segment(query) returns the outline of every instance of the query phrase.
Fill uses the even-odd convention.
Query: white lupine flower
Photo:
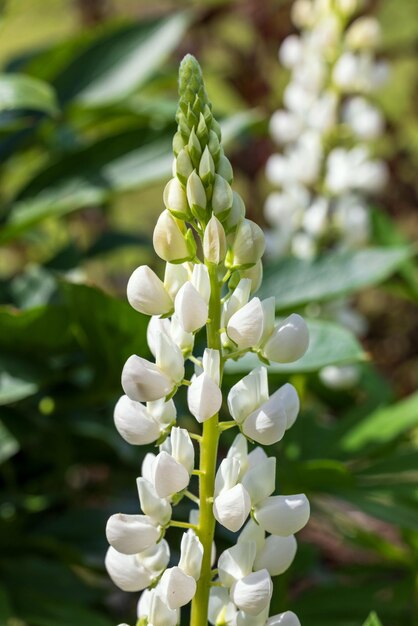
[[[252,572],[256,553],[256,544],[253,542],[238,541],[238,543],[230,548],[225,550],[220,556],[218,560],[218,570],[220,582],[226,587],[230,588],[237,581],[245,577]]]
[[[381,135],[383,131],[384,125],[383,117],[379,110],[361,97],[355,97],[348,100],[343,107],[342,115],[343,121],[351,127],[353,131],[360,139],[369,140],[375,139]]]
[[[294,386],[289,383],[286,383],[276,391],[276,396],[281,403],[284,407],[287,419],[286,431],[287,430],[292,427],[296,420],[299,412],[300,406],[300,402],[299,397],[296,390]]]
[[[179,614],[178,610],[171,610],[166,604],[161,597],[159,588],[157,588],[143,591],[138,603],[137,613],[138,619],[147,618],[147,622],[148,626],[176,626],[179,619]]]
[[[296,614],[291,611],[285,611],[287,612],[273,616],[266,621],[266,626],[302,626]]]
[[[265,367],[261,367],[253,370],[232,387],[229,392],[227,401],[230,414],[239,425],[245,420],[247,416],[267,400],[269,396],[268,387],[267,371]]]
[[[265,250],[265,239],[262,229],[255,223],[248,219],[244,218],[239,224],[236,230],[235,237],[231,247],[227,255],[225,263],[229,267],[235,269],[249,267],[257,263],[261,258]]]
[[[167,606],[171,609],[177,609],[189,603],[196,593],[196,582],[194,578],[185,573],[179,566],[166,569],[160,581],[159,586],[161,597]]]
[[[265,606],[267,607],[257,615],[252,615],[244,611],[238,611],[236,618],[236,626],[265,626],[268,615],[269,610],[269,606]]]
[[[203,547],[195,532],[191,528],[185,533],[183,533],[181,544],[181,557],[178,566],[187,574],[192,577],[197,581],[200,576],[203,554]]]
[[[164,278],[164,284],[165,288],[170,295],[173,300],[181,286],[190,278],[189,263],[179,264],[166,263],[165,273]]]
[[[241,483],[239,483],[230,489],[222,492],[215,498],[213,506],[213,512],[216,520],[230,531],[235,532],[239,530],[245,522],[251,509],[251,501],[248,493]]]
[[[156,364],[152,363],[136,355],[131,356],[125,364],[122,373],[122,386],[127,396],[133,400],[141,402],[158,400],[170,394],[178,383],[184,378],[184,363],[182,354],[180,350],[165,332],[157,331],[155,335],[155,350]]]
[[[122,590],[131,592],[143,590],[152,583],[168,565],[170,553],[167,541],[163,540],[161,542],[136,555],[126,555],[119,552],[110,546],[106,554],[105,565],[109,575],[114,583]]]
[[[194,334],[185,331],[180,322],[177,316],[174,313],[171,318],[170,331],[170,335],[177,346],[186,354],[192,352],[194,344]]]
[[[378,21],[373,16],[363,16],[356,19],[349,27],[346,34],[346,42],[349,47],[353,49],[364,49],[368,48],[373,49],[379,45],[381,37],[381,30]]]
[[[234,290],[230,297],[225,304],[223,312],[223,324],[226,325],[234,314],[242,308],[248,303],[250,297],[251,289],[251,280],[248,278],[241,278],[237,286]]]
[[[164,261],[178,263],[191,259],[194,255],[191,250],[186,239],[185,233],[182,229],[184,227],[183,223],[177,220],[167,209],[160,214],[155,227],[153,235],[153,245],[156,252]]]
[[[241,278],[246,278],[251,280],[251,295],[257,292],[261,285],[263,277],[263,265],[260,259],[253,267],[240,271]]]
[[[171,336],[171,324],[169,318],[161,318],[156,316],[152,316],[148,324],[147,331],[147,341],[150,351],[154,357],[156,357],[157,347],[157,337],[159,333],[164,333],[169,339]]]
[[[250,496],[251,502],[253,506],[265,499],[273,493],[275,488],[276,468],[276,457],[269,457],[261,463],[256,465],[248,470],[244,475],[242,479],[242,483]]]
[[[153,521],[145,515],[128,515],[120,513],[111,516],[108,521],[106,527],[106,536],[109,544],[119,552],[125,554],[135,554],[143,551],[156,543],[160,535],[160,531]]]
[[[215,215],[212,215],[205,229],[203,241],[203,248],[205,259],[211,263],[217,265],[225,259],[227,243],[226,242],[225,230],[220,221],[216,217]]]
[[[272,534],[282,536],[286,536],[294,534],[303,528],[309,520],[310,510],[309,502],[304,494],[281,496],[271,496],[259,504],[255,508],[255,518],[264,530]]]
[[[137,486],[140,503],[141,508],[145,515],[149,517],[154,523],[164,526],[168,523],[171,518],[172,512],[171,506],[167,499],[159,497],[152,483],[144,477],[139,477],[137,480]]]
[[[256,554],[258,554],[263,548],[265,541],[265,531],[254,520],[250,518],[240,533],[237,543],[245,542],[243,543],[254,543],[256,547]],[[258,567],[254,569],[259,569]]]
[[[257,345],[262,337],[264,318],[262,305],[259,298],[255,297],[230,317],[227,326],[227,334],[237,346],[241,350],[247,349]]]
[[[129,443],[133,445],[145,445],[157,440],[161,432],[160,425],[152,417],[145,406],[128,398],[129,397],[125,395],[120,398],[115,407],[114,414],[114,420],[116,428],[122,437]]]
[[[180,324],[186,332],[192,333],[197,331],[206,324],[208,317],[208,304],[191,282],[186,282],[180,289],[177,294],[175,300],[175,313]]]
[[[327,366],[321,369],[319,375],[322,382],[331,389],[342,390],[352,389],[359,379],[360,373],[359,368],[355,365],[346,364],[348,365],[333,365]]]
[[[156,456],[155,454],[151,453],[147,453],[144,458],[141,467],[141,473],[143,478],[147,481],[152,484],[153,482],[153,466]]]
[[[217,626],[220,624],[227,626],[236,626],[236,619],[237,609],[233,602],[230,599],[228,590],[221,587],[212,587],[210,590],[208,615],[208,619],[210,624]]]
[[[203,372],[193,378],[187,394],[188,407],[193,416],[201,423],[215,415],[220,409],[222,402],[222,394],[219,387],[220,375],[220,356],[219,351],[206,349],[203,356]]]
[[[185,489],[188,485],[190,480],[190,476],[186,468],[165,451],[161,451],[156,457],[153,464],[153,484],[158,495],[163,498],[170,496]]]
[[[173,308],[173,302],[163,283],[153,271],[153,270],[146,265],[137,268],[130,277],[127,287],[127,297],[129,302],[134,309],[147,315],[161,315],[169,313]]]
[[[191,282],[207,304],[209,303],[210,295],[210,282],[209,275],[207,267],[204,264],[200,263],[195,265],[191,276]]]
[[[239,459],[233,456],[229,456],[222,460],[215,477],[215,481],[214,492],[216,498],[222,491],[227,491],[236,485],[239,479],[241,463]]]
[[[161,448],[171,454],[176,461],[185,467],[189,474],[191,474],[194,468],[194,447],[188,432],[185,428],[174,427],[171,431],[170,436],[164,443]]]
[[[282,64],[289,69],[293,67],[301,61],[303,53],[302,46],[300,38],[296,35],[290,35],[284,39],[280,47],[279,54],[279,58]]]
[[[295,537],[291,535],[284,537],[274,535],[270,535],[265,541],[261,549],[258,549],[254,564],[255,570],[266,569],[272,577],[283,573],[289,568],[293,561],[297,550],[297,543]]]
[[[249,463],[248,460],[249,457],[248,452],[248,445],[246,437],[239,433],[235,438],[230,447],[228,451],[226,459],[229,461],[231,458],[233,462],[238,461],[239,465],[239,470],[238,477],[240,480],[246,471],[247,471]],[[215,494],[216,492],[216,481],[215,483]]]
[[[273,587],[271,578],[267,570],[263,569],[249,574],[245,577],[237,581],[233,586],[231,590],[231,598],[238,608],[247,613],[255,616],[268,606],[272,595]]]
[[[309,332],[305,321],[299,314],[292,314],[277,325],[263,347],[263,353],[266,358],[273,361],[281,363],[287,363],[295,361],[301,358],[305,353],[308,348],[309,342]]]

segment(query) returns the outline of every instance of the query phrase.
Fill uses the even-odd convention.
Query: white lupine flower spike
[[[130,592],[143,591],[137,606],[138,626],[177,626],[182,621],[181,609],[191,602],[190,626],[301,626],[291,611],[268,618],[273,586],[271,577],[284,573],[291,564],[297,550],[294,534],[308,522],[309,504],[305,495],[275,495],[276,459],[254,444],[269,445],[279,442],[298,417],[299,401],[296,390],[289,382],[269,393],[267,361],[290,362],[300,358],[308,347],[308,333],[303,319],[296,314],[276,323],[274,298],[261,299],[253,295],[261,285],[265,238],[259,226],[245,217],[245,203],[232,187],[234,172],[221,144],[221,128],[214,118],[198,62],[188,54],[180,66],[178,129],[173,141],[173,176],[163,191],[164,208],[155,227],[153,240],[156,253],[166,264],[163,281],[146,265],[133,271],[127,290],[129,302],[138,312],[152,316],[147,327],[147,342],[151,356],[131,355],[121,371],[124,394],[114,407],[114,425],[124,440],[133,445],[155,445],[155,449],[144,454],[137,482],[138,513],[127,515],[118,512],[109,518],[105,532],[110,545],[104,562],[110,577],[120,589]],[[222,385],[226,361],[239,358],[249,352],[259,356],[261,364],[236,383],[223,400]],[[306,179],[314,174],[321,150],[315,134],[310,134],[303,147],[307,156]],[[215,540],[216,522],[230,533],[239,533],[233,545],[218,555]],[[235,427],[238,432],[223,459],[218,463],[219,438],[224,430]],[[165,535],[171,527],[184,530],[180,544],[171,552]],[[177,414],[174,397],[181,387],[186,386],[187,407]],[[294,40],[288,46],[287,61],[293,68],[301,55]],[[362,170],[358,180],[365,186],[377,172]],[[292,206],[305,204],[303,193],[296,189],[292,195]],[[309,222],[311,230],[320,229],[322,217],[314,214]],[[279,115],[274,123],[278,134],[287,131]],[[298,117],[289,123],[290,136],[301,125]],[[204,330],[208,341],[200,353],[194,354],[195,345],[201,347]],[[356,102],[346,113],[351,121],[359,106]],[[312,81],[320,80],[320,69],[312,68]],[[361,32],[353,35],[356,47],[361,39]],[[371,112],[362,108],[361,115],[370,116]],[[364,121],[355,121],[360,131]]]

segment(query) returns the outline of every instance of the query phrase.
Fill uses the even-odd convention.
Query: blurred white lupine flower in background
[[[157,221],[153,239],[156,252],[166,263],[163,281],[147,265],[135,269],[128,283],[127,298],[134,309],[151,317],[147,331],[148,347],[154,361],[135,354],[129,357],[122,370],[123,395],[114,409],[114,424],[124,440],[133,445],[155,445],[155,451],[145,453],[137,483],[140,510],[132,514],[116,513],[109,518],[105,532],[110,545],[105,562],[111,579],[122,591],[144,591],[137,606],[138,626],[178,626],[181,608],[191,602],[191,626],[203,626],[209,622],[217,626],[266,626],[270,624],[300,626],[296,616],[290,612],[268,618],[274,578],[289,567],[297,550],[294,536],[309,520],[309,504],[305,495],[275,495],[276,457],[269,457],[260,446],[249,450],[248,442],[270,445],[280,441],[298,417],[299,401],[296,390],[289,382],[269,393],[267,368],[261,365],[235,384],[224,399],[221,391],[225,363],[252,351],[263,362],[289,363],[301,358],[309,347],[307,323],[297,314],[275,321],[275,298],[260,299],[255,295],[262,281],[262,257],[266,243],[261,227],[245,217],[245,203],[232,188],[233,170],[222,149],[220,128],[212,113],[199,65],[193,57],[187,56],[180,67],[180,102],[177,114],[178,130],[173,141],[174,154],[173,177],[163,192],[165,208]],[[295,204],[304,201],[296,187],[316,177],[322,154],[320,135],[314,130],[295,151],[288,169],[295,182]],[[181,427],[183,416],[178,415],[173,397],[181,386],[187,386],[187,406],[196,428],[191,432]],[[241,532],[234,545],[218,556],[214,539],[216,521],[231,532]],[[223,431],[234,427],[239,431],[223,460],[218,463],[218,442]],[[183,529],[179,558],[174,559],[165,536],[171,527]],[[206,327],[207,344],[202,354],[193,354],[196,334]],[[302,151],[309,155],[309,166],[302,174],[297,168]],[[315,84],[321,79],[322,69],[314,64],[312,79]],[[183,519],[174,519],[175,508],[181,501]],[[230,419],[220,421],[219,417],[229,409]],[[194,503],[191,512],[184,505],[185,499]]]

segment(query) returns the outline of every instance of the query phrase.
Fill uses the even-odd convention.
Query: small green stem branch
[[[198,535],[204,550],[201,573],[197,586],[197,591],[192,602],[190,626],[206,626],[208,622],[208,612],[209,594],[212,577],[211,566],[211,555],[215,529],[215,520],[212,508],[219,436],[218,414],[203,423],[203,434],[200,449],[200,466],[199,491],[200,509]],[[222,349],[219,330],[221,317],[221,284],[219,280],[217,268],[208,264],[211,289],[209,305],[209,315],[210,321],[207,326],[207,348],[218,349],[222,355]],[[223,361],[221,360],[220,380],[222,381]]]
[[[222,432],[224,431],[238,426],[237,422],[236,422],[232,420],[231,421],[227,421],[221,422],[218,424],[219,431]]]
[[[191,523],[173,520],[171,520],[169,524],[170,527],[173,527],[187,529],[192,529],[196,531],[197,527]]]

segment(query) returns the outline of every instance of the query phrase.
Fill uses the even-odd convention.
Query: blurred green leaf
[[[43,81],[21,74],[0,74],[0,113],[6,111],[21,110],[38,111],[52,115],[58,112],[58,108],[55,93],[52,87]]]
[[[366,446],[384,444],[391,441],[405,432],[418,424],[418,392],[406,399],[398,403],[376,411],[364,418],[339,439],[339,446],[342,451],[352,453],[357,452]]]
[[[275,296],[277,309],[282,310],[311,303],[327,301],[352,293],[362,288],[381,282],[390,276],[413,253],[406,247],[394,247],[392,248],[373,248],[357,251],[349,251],[330,253],[315,260],[310,261],[289,257],[278,262],[269,264],[266,268],[264,280],[260,291],[261,297]]]
[[[375,612],[372,612],[364,623],[363,626],[382,626],[381,622],[380,621]]]
[[[19,444],[16,439],[4,425],[0,420],[0,464],[7,460],[19,451]],[[1,603],[1,587],[0,589],[0,605]],[[0,614],[1,617],[1,611]]]
[[[105,104],[122,99],[145,82],[161,64],[166,57],[181,41],[190,22],[190,14],[186,12],[178,12],[168,17],[144,21],[117,28],[115,32],[105,33],[79,54],[74,57],[68,67],[61,71],[54,83],[60,100],[63,103],[76,100],[85,105]]]
[[[364,360],[365,355],[358,341],[350,331],[331,322],[319,320],[307,320],[310,336],[310,342],[308,350],[304,356],[296,362],[283,364],[273,363],[268,367],[270,373],[285,373],[314,372],[327,365],[348,363]],[[250,354],[237,361],[228,361],[226,368],[227,373],[248,371],[260,365],[258,358],[255,354]]]
[[[4,405],[21,400],[34,394],[39,390],[40,384],[40,373],[38,368],[23,360],[10,355],[2,354],[0,358],[0,405]]]

